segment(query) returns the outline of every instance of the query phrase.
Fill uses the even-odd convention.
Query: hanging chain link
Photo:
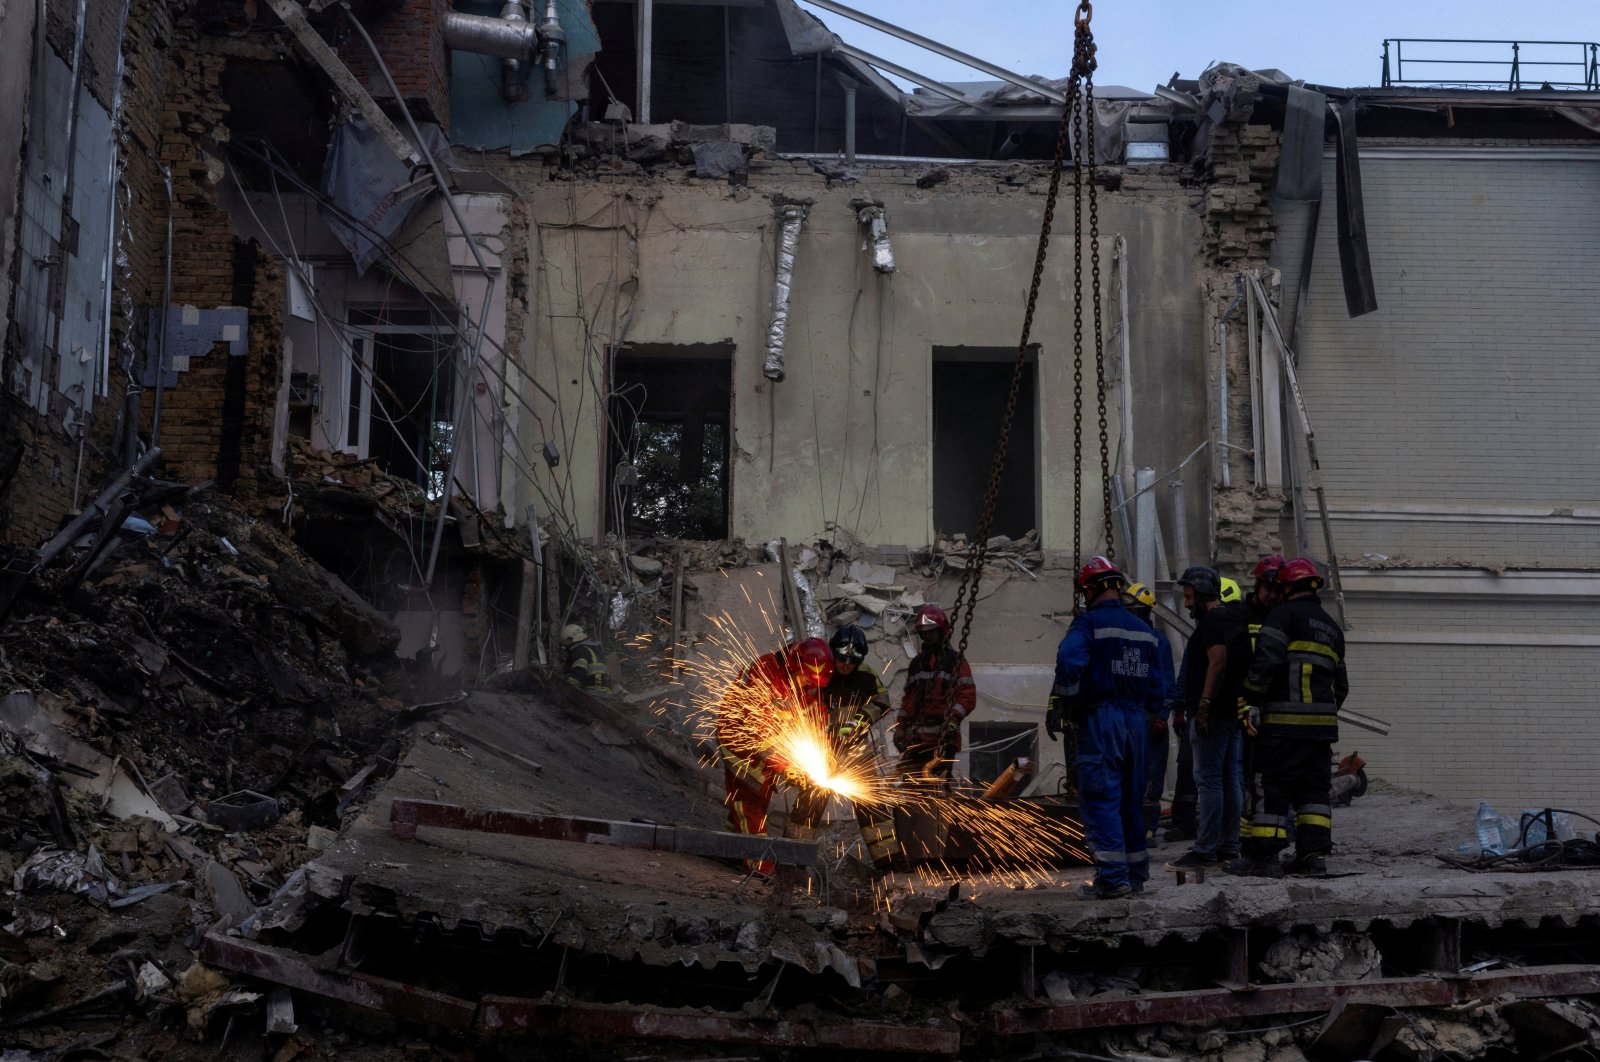
[[[1035,261],[1016,360],[980,514],[951,615],[961,626],[958,652],[965,657],[988,547],[988,542],[1025,367],[1039,294],[1042,284],[1064,165],[1076,121],[1077,144],[1084,145],[1085,105],[1092,114],[1093,99],[1092,78],[1096,66],[1095,46],[1090,28],[1092,3],[1081,0],[1074,15],[1074,56],[1058,132]],[[1085,165],[1074,157],[1074,558],[1081,556],[1082,485],[1083,332],[1083,233],[1082,216]],[[1090,208],[1093,301],[1101,444],[1101,461],[1108,554],[1111,550],[1109,457],[1101,332],[1100,262],[1097,242],[1098,213],[1095,199],[1093,129],[1092,115],[1089,120],[1087,165]]]

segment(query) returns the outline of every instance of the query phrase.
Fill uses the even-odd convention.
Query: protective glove
[[[1211,702],[1207,699],[1202,699],[1199,703],[1195,716],[1195,728],[1197,733],[1202,736],[1207,736],[1211,719]]]
[[[1057,696],[1051,696],[1048,701],[1048,706],[1045,718],[1045,728],[1048,736],[1053,740],[1057,740],[1061,738],[1064,727],[1064,706]]]
[[[953,758],[959,750],[960,744],[960,725],[959,720],[951,719],[945,723],[938,736],[937,748],[942,756],[946,758]]]
[[[897,724],[891,730],[891,740],[895,750],[899,753],[905,753],[908,747],[908,740],[904,729],[901,725]]]
[[[1241,702],[1238,711],[1238,720],[1245,733],[1251,737],[1257,737],[1260,714],[1259,707],[1249,705]]]
[[[864,736],[870,725],[869,719],[863,714],[857,713],[840,723],[835,730],[836,742],[841,746],[848,745]]]

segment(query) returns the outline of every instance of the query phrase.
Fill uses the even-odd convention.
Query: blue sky
[[[1276,67],[1296,78],[1337,87],[1380,84],[1382,40],[1406,37],[1600,41],[1600,4],[1593,0],[1526,0],[1514,3],[1473,0],[1346,0],[1338,5],[1259,0],[1102,0],[1094,6],[1093,23],[1100,65],[1095,81],[1147,90],[1178,72],[1192,79],[1213,60],[1233,61],[1251,68]],[[1064,77],[1071,59],[1073,2],[1053,0],[839,0],[849,5],[1024,74]],[[833,30],[853,45],[944,80],[979,80],[984,76],[835,14],[813,9]],[[1471,54],[1457,47],[1452,56],[1499,57],[1509,49],[1481,48]],[[1523,57],[1539,58],[1530,47]],[[1577,58],[1574,49],[1561,58]]]

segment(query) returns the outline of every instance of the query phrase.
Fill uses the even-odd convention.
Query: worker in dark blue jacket
[[[1083,891],[1084,898],[1119,898],[1141,890],[1148,877],[1148,855],[1141,801],[1146,783],[1147,713],[1161,708],[1162,688],[1157,660],[1159,642],[1155,631],[1123,607],[1121,593],[1128,581],[1107,558],[1096,556],[1081,568],[1077,584],[1088,606],[1075,617],[1057,652],[1055,679],[1045,725],[1051,737],[1067,732],[1075,752],[1081,811],[1086,838],[1094,850],[1095,878]]]

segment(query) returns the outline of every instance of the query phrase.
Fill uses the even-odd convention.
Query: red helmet
[[[1286,558],[1280,554],[1271,554],[1261,558],[1252,571],[1253,578],[1259,583],[1269,583],[1274,581],[1286,563]]]
[[[1117,585],[1126,585],[1127,580],[1119,568],[1110,560],[1103,556],[1097,555],[1090,558],[1080,570],[1077,581],[1078,588],[1087,592],[1101,584],[1114,581]]]
[[[914,625],[919,635],[931,629],[937,629],[941,640],[948,639],[953,629],[946,613],[938,605],[926,604],[917,608],[914,614]]]
[[[1287,588],[1317,590],[1323,586],[1323,579],[1314,561],[1305,557],[1298,557],[1285,563],[1277,573],[1277,582]]]
[[[827,643],[819,638],[806,638],[791,649],[789,657],[789,667],[796,684],[804,689],[820,689],[828,684],[834,673],[833,654]]]

